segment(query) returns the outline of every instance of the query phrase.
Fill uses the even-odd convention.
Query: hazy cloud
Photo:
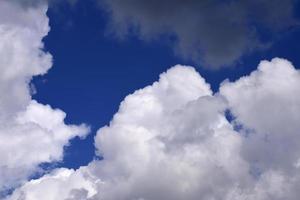
[[[181,0],[155,0],[151,1],[147,0],[100,0],[102,7],[108,11],[111,17],[110,25],[114,33],[122,38],[129,34],[133,33],[146,40],[151,39],[163,34],[175,36],[174,49],[178,53],[183,57],[201,64],[202,66],[210,68],[219,68],[225,66],[230,66],[242,56],[250,52],[267,46],[273,40],[263,41],[260,37],[260,32],[268,33],[270,37],[279,30],[283,30],[294,23],[293,14],[293,0],[288,0],[284,1],[278,0],[273,1],[265,0],[226,1],[212,0],[189,0],[185,1]]]
[[[50,6],[58,4],[56,3],[64,2],[71,3],[69,4],[73,5],[79,0],[11,0],[11,1],[20,5],[25,8],[36,7],[43,5],[48,5]]]

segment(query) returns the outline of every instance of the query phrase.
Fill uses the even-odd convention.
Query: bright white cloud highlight
[[[83,137],[88,133],[88,128],[84,125],[79,126],[67,125],[63,122],[66,115],[63,111],[57,109],[53,109],[49,106],[40,104],[31,99],[30,89],[29,84],[33,76],[45,74],[52,64],[51,55],[43,51],[43,47],[42,38],[47,35],[49,30],[48,21],[46,14],[46,6],[25,9],[18,4],[5,0],[0,0],[0,91],[1,95],[0,100],[0,193],[24,181],[33,173],[38,169],[38,165],[45,162],[60,161],[63,157],[63,147],[68,144],[68,141],[75,136]]]
[[[51,194],[47,200],[61,199],[120,200],[196,200],[200,199],[209,200],[297,200],[299,196],[300,179],[299,166],[299,114],[300,106],[299,87],[300,79],[299,72],[288,61],[281,59],[274,59],[270,61],[262,61],[256,71],[234,82],[225,82],[221,85],[219,93],[213,95],[208,84],[204,80],[192,67],[175,66],[160,76],[160,80],[152,85],[139,90],[125,98],[109,125],[104,127],[99,130],[95,139],[95,144],[99,154],[105,158],[101,161],[94,161],[76,171],[61,169],[39,179],[27,183],[15,191],[10,200],[24,199],[31,200],[45,199],[44,194]],[[234,120],[230,122],[225,118],[225,112],[229,108],[234,116]],[[236,124],[242,128],[235,129]]]
[[[225,96],[232,112],[236,118],[235,123],[240,124],[245,128],[240,131],[246,135],[241,153],[245,160],[251,165],[251,169],[256,173],[261,175],[259,183],[255,187],[253,194],[249,194],[246,199],[277,200],[285,199],[294,200],[299,199],[300,173],[299,163],[300,157],[300,72],[294,68],[291,63],[286,60],[276,58],[270,62],[266,61],[262,61],[255,72],[250,75],[232,83],[224,83],[221,88],[221,94]]]
[[[272,62],[263,61],[259,66],[257,71],[253,72],[249,77],[244,77],[233,83],[225,83],[221,88],[221,92],[226,98],[233,113],[236,117],[236,122],[241,124],[246,128],[249,135],[244,148],[245,157],[251,161],[251,163],[255,163],[260,170],[269,169],[269,168],[282,170],[288,173],[292,173],[300,158],[300,111],[300,73],[288,61],[280,59],[273,59]]]
[[[97,191],[94,185],[98,181],[92,177],[85,168],[81,168],[80,171],[76,172],[74,170],[64,169],[59,169],[54,171],[50,174],[46,175],[38,180],[32,180],[22,187],[22,190],[15,193],[10,199],[37,199],[50,200],[54,199],[61,200],[59,199],[72,200],[79,199],[83,200],[91,197],[96,194]],[[23,193],[23,189],[25,191],[31,191],[29,192]]]
[[[95,172],[104,183],[99,189],[99,198],[108,200],[119,199],[129,200],[134,199],[187,199],[212,198],[216,195],[220,197],[226,194],[227,188],[231,188],[238,182],[245,182],[240,176],[247,169],[246,164],[239,156],[238,151],[242,140],[224,117],[225,104],[219,99],[213,96],[209,86],[197,73],[193,68],[180,66],[176,66],[160,76],[160,80],[152,85],[127,96],[120,106],[120,110],[114,117],[109,126],[100,129],[96,138],[96,146],[103,155],[105,159],[94,168]],[[220,190],[217,194],[209,192],[218,186]]]

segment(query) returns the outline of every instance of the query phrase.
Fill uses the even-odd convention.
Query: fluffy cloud
[[[83,125],[81,126],[65,125],[63,121],[65,117],[65,113],[60,110],[55,110],[48,106],[40,104],[35,101],[31,101],[25,111],[18,113],[16,117],[4,123],[1,123],[0,130],[0,158],[1,162],[0,167],[0,182],[1,190],[20,182],[36,171],[39,164],[46,162],[58,161],[62,159],[63,155],[63,146],[67,145],[69,140],[75,136],[84,137],[88,131],[87,127]]]
[[[122,103],[119,111],[114,117],[109,126],[100,129],[95,140],[96,146],[104,157],[103,161],[94,169],[104,183],[99,189],[99,198],[110,200],[111,199],[154,199],[204,199],[219,198],[227,194],[227,188],[231,188],[237,183],[247,182],[247,177],[242,177],[248,165],[240,158],[239,153],[241,139],[234,131],[224,115],[225,105],[222,101],[214,97],[209,87],[193,68],[176,66],[161,76],[159,81],[150,86],[138,91],[127,97]],[[215,187],[220,188],[216,193],[211,192]]]
[[[54,171],[50,174],[46,175],[38,180],[32,180],[22,187],[22,190],[19,190],[13,194],[13,196],[9,199],[15,199],[22,200],[29,199],[58,200],[84,200],[89,198],[97,192],[94,184],[98,181],[92,177],[84,168],[82,168],[76,172],[74,170],[66,169],[59,169]],[[26,190],[26,193],[22,192]]]
[[[271,34],[288,27],[293,24],[293,0],[288,0],[284,1],[278,0],[273,1],[263,0],[228,1],[210,0],[190,0],[186,1],[182,0],[120,0],[99,0],[103,8],[107,10],[111,16],[111,28],[116,35],[123,37],[133,32],[135,34],[146,40],[152,39],[160,35],[169,35],[175,39],[174,50],[184,58],[191,59],[198,63],[202,63],[204,67],[217,68],[227,66],[235,62],[242,56],[248,53],[254,49],[259,49],[268,45],[270,41],[264,41],[260,39],[260,31]]]
[[[251,168],[256,174],[261,175],[261,181],[255,189],[259,193],[250,199],[297,199],[300,195],[298,189],[300,182],[299,176],[300,146],[300,126],[299,122],[300,118],[300,75],[299,71],[294,68],[290,62],[282,59],[274,59],[270,62],[266,61],[261,62],[257,71],[253,72],[250,76],[244,77],[233,83],[224,82],[220,90],[222,95],[226,97],[230,108],[233,114],[236,118],[235,123],[244,127],[239,131],[246,136],[241,153],[244,158],[251,166]]]
[[[100,129],[95,139],[95,143],[99,154],[104,156],[104,161],[94,161],[85,169],[97,179],[98,183],[94,182],[97,193],[89,199],[129,199],[191,199],[220,197],[227,194],[227,188],[231,188],[238,182],[245,185],[248,177],[242,178],[248,165],[240,158],[239,153],[241,139],[224,116],[225,105],[220,99],[213,97],[209,86],[197,73],[192,67],[176,66],[161,75],[159,81],[126,97],[122,103],[118,112],[109,125]],[[35,196],[37,190],[41,190],[39,194],[50,193],[59,193],[66,190],[62,187],[53,187],[52,181],[55,177],[48,180],[46,175],[43,189],[39,184],[28,183],[14,193],[12,199],[16,199],[22,195],[26,199],[39,199],[43,196]],[[80,191],[92,191],[83,184]],[[213,187],[220,187],[220,191],[212,194]],[[81,168],[73,174],[82,173]],[[47,188],[46,182],[52,186]],[[72,190],[67,190],[70,196]],[[205,181],[209,179],[210,185]]]
[[[225,82],[221,85],[219,94],[212,94],[209,86],[199,74],[191,67],[176,66],[161,75],[159,81],[152,85],[139,90],[125,98],[109,125],[100,129],[95,138],[97,153],[105,158],[99,161],[94,161],[76,171],[64,169],[60,169],[37,180],[30,181],[15,191],[10,200],[64,199],[147,200],[178,200],[182,199],[193,200],[199,199],[248,200],[298,200],[300,183],[299,168],[299,114],[300,106],[299,87],[300,77],[299,73],[288,61],[281,59],[274,59],[270,61],[262,61],[255,72],[234,82]],[[228,121],[225,114],[229,109],[234,117],[233,121]]]
[[[64,119],[66,115],[63,111],[57,109],[53,109],[49,106],[40,104],[31,99],[30,89],[29,84],[33,76],[45,74],[51,66],[51,55],[43,51],[43,47],[42,38],[49,32],[48,20],[46,13],[46,6],[25,9],[18,4],[4,0],[0,0],[0,7],[0,91],[1,95],[0,102],[0,193],[20,183],[37,170],[40,163],[62,160],[63,154],[63,147],[68,144],[68,141],[75,136],[84,137],[87,133],[89,128],[84,125],[78,126],[64,124]]]
[[[247,141],[248,145],[244,147],[246,151],[244,152],[247,159],[250,159],[251,163],[256,163],[261,171],[266,168],[279,169],[289,173],[296,169],[297,164],[300,157],[300,133],[299,135],[300,126],[299,122],[300,116],[300,87],[300,73],[288,61],[280,59],[273,59],[272,62],[263,61],[259,66],[257,71],[253,72],[249,77],[244,77],[233,83],[225,83],[221,88],[221,92],[227,99],[232,112],[236,118],[236,123],[243,125],[248,135]]]

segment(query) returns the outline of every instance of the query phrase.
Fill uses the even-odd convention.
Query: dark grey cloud
[[[166,35],[175,38],[174,47],[175,52],[187,59],[192,60],[207,67],[214,68],[218,68],[231,65],[235,62],[242,56],[254,50],[268,46],[272,41],[269,39],[263,41],[260,37],[260,30],[272,35],[290,26],[294,23],[293,14],[294,0],[245,0],[241,1],[235,0],[132,0],[101,0],[99,4],[110,13],[111,19],[110,24],[113,31],[118,37],[124,37],[129,34],[133,33],[146,40],[152,39],[160,35]]]

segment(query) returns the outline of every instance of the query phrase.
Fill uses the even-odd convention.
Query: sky
[[[300,55],[299,3],[295,0],[279,1],[256,0],[252,1],[193,1],[167,0],[163,1],[131,0],[79,0],[75,1],[43,0],[0,0],[0,90],[2,94],[0,100],[0,199],[10,200],[61,199],[139,200],[222,199],[296,200],[299,195],[300,177],[299,165],[300,159],[299,136],[300,104]]]

